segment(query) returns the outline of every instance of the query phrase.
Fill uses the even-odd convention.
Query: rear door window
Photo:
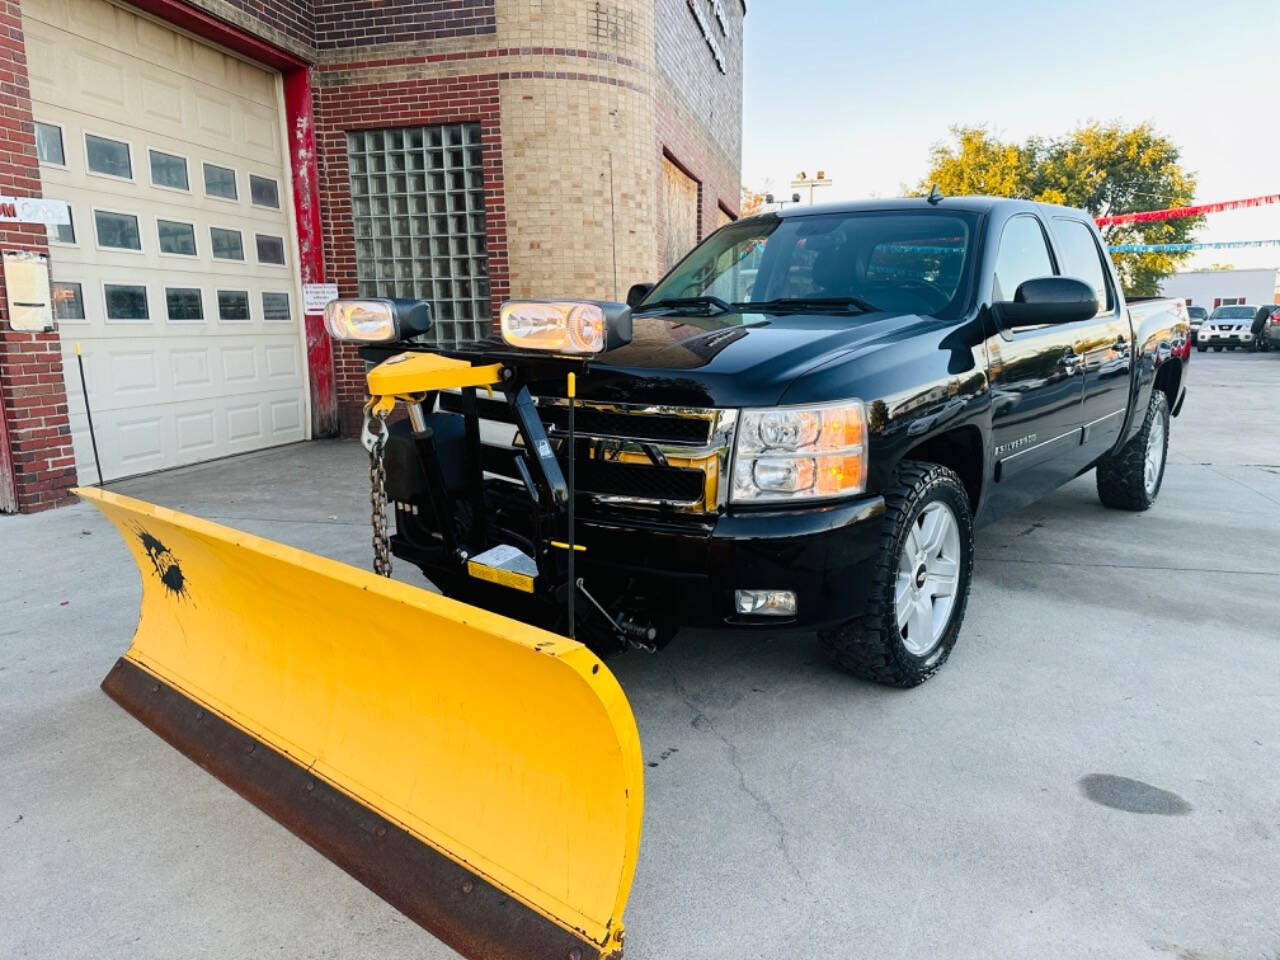
[[[1089,284],[1094,290],[1099,306],[1099,312],[1109,312],[1114,309],[1114,301],[1110,293],[1106,270],[1101,259],[1101,254],[1090,228],[1080,221],[1054,218],[1053,229],[1062,258],[1062,273],[1066,276],[1077,278]]]

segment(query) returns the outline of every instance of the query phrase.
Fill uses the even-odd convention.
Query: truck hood
[[[632,343],[608,352],[592,363],[590,373],[580,381],[579,396],[584,399],[624,403],[664,404],[709,407],[768,406],[777,404],[787,388],[807,371],[853,350],[872,349],[910,336],[922,327],[938,324],[935,318],[887,313],[808,313],[749,313],[709,316],[641,316],[634,318]],[[563,387],[544,384],[534,391],[544,395],[563,395]]]

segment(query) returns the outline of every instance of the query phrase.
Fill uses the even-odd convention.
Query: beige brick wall
[[[655,122],[653,98],[653,0],[618,0],[612,3],[584,3],[579,0],[500,0],[497,6],[498,42],[534,51],[524,75],[503,80],[500,85],[509,252],[513,296],[570,296],[623,299],[631,283],[657,278],[653,240],[657,227],[654,186],[659,158],[653,148]],[[585,52],[593,56],[547,57],[554,50]]]

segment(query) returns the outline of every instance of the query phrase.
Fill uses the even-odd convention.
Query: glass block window
[[[492,332],[480,125],[474,123],[347,133],[347,146],[355,237],[358,287],[360,296],[421,298],[431,303],[434,325],[427,339],[449,345],[490,337]]]

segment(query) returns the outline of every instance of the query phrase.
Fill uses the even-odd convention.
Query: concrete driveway
[[[901,693],[857,682],[826,667],[811,638],[744,639],[709,633],[685,634],[659,656],[628,655],[610,662],[632,701],[647,755],[645,838],[628,916],[628,960],[818,956],[895,958],[1089,957],[1272,960],[1280,951],[1280,355],[1194,355],[1186,411],[1173,425],[1170,463],[1158,507],[1138,516],[1103,510],[1088,476],[978,535],[977,573],[963,635],[950,664],[924,687]],[[453,954],[302,843],[160,741],[101,694],[96,685],[132,636],[140,587],[134,567],[115,531],[88,505],[36,516],[0,518],[6,584],[0,603],[0,956],[19,958],[439,958]],[[363,566],[369,556],[364,452],[354,443],[312,443],[118,484],[115,488]]]

